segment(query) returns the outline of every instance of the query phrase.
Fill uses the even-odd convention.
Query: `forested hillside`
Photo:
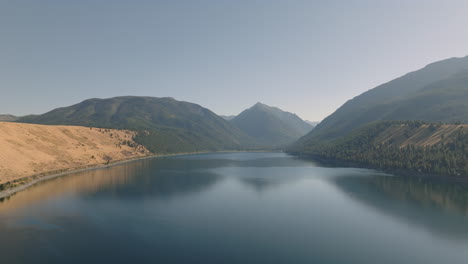
[[[412,121],[384,121],[370,124],[347,136],[329,141],[316,140],[291,149],[291,153],[298,155],[338,161],[387,169],[402,169],[434,174],[438,174],[451,176],[468,177],[468,125],[456,124],[447,124]]]
[[[303,138],[304,142],[315,138],[332,139],[347,135],[351,131],[371,122],[382,120],[418,120],[438,122],[454,122],[458,121],[468,123],[468,56],[463,58],[453,58],[433,63],[419,70],[405,75],[368,91],[350,100],[321,122],[313,131]]]
[[[142,144],[155,153],[169,153],[203,151],[234,150],[254,147],[254,143],[241,131],[227,121],[207,109],[195,104],[176,100],[172,98],[162,98],[128,96],[106,99],[90,99],[71,106],[56,109],[42,115],[30,116],[20,118],[17,122],[53,125],[74,125],[107,128],[128,129],[137,131],[136,141]]]
[[[468,124],[468,57],[445,60],[433,63],[421,69],[381,85],[350,100],[319,124],[316,128],[296,142],[289,150],[292,153],[328,159],[334,159],[367,166],[390,169],[406,169],[423,172],[457,176],[468,176],[467,153],[467,140],[466,125],[460,124]]]

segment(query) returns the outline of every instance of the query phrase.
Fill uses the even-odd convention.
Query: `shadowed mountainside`
[[[347,134],[354,129],[371,122],[381,120],[417,120],[439,122],[453,122],[457,121],[468,122],[468,56],[463,58],[453,58],[433,63],[419,70],[405,75],[368,91],[350,100],[321,122],[313,131],[303,138],[302,143],[314,138],[329,139],[337,138]]]
[[[316,128],[296,142],[288,151],[301,155],[352,162],[357,164],[389,169],[402,169],[454,176],[468,176],[467,159],[467,138],[466,127],[459,124],[468,123],[468,57],[445,60],[433,63],[420,70],[405,75],[362,94],[350,100],[319,124]]]
[[[314,127],[294,114],[287,112],[275,107],[271,107],[260,103],[258,103],[253,106],[232,119],[231,122],[246,134],[254,139],[261,147],[273,148],[282,147],[292,143],[310,131]]]

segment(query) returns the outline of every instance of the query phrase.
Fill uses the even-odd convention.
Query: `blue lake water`
[[[215,153],[150,159],[133,162],[98,170],[77,173],[41,183],[0,202],[0,263],[426,263],[468,263],[468,188],[458,183],[389,175],[366,169],[324,167],[317,163],[299,159],[280,153]]]

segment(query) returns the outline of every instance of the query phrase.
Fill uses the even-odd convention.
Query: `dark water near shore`
[[[43,183],[16,194],[0,203],[0,263],[426,263],[468,263],[468,188],[458,183],[386,175],[370,170],[346,168],[325,168],[311,161],[300,160],[280,153],[226,153],[192,155],[139,161],[99,170],[77,173]]]

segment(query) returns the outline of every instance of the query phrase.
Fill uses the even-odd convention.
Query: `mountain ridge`
[[[0,115],[0,122],[12,122],[18,120],[19,117],[13,115],[7,114],[4,114]]]
[[[468,76],[468,56],[460,58],[452,58],[432,63],[421,69],[409,73],[367,91],[349,100],[334,112],[317,125],[313,131],[304,137],[306,139],[316,138],[325,139],[331,139],[340,137],[362,125],[375,121],[382,120],[417,120],[443,122],[452,122],[450,114],[441,114],[439,118],[432,118],[428,115],[415,116],[408,119],[403,115],[414,112],[421,113],[425,111],[430,112],[429,109],[420,109],[411,106],[410,100],[413,100],[413,105],[422,104],[422,99],[418,101],[418,97],[430,95],[427,89],[431,87],[433,91],[439,89],[433,86],[442,87],[460,77],[459,75]],[[468,93],[468,85],[462,86],[458,92],[459,98],[465,98]],[[464,122],[468,122],[468,112],[463,109],[462,113],[464,117]],[[392,115],[392,111],[398,114],[397,107],[402,107],[400,116]],[[430,100],[438,100],[437,96],[432,96]],[[463,105],[463,101],[459,100],[456,105]],[[402,109],[405,101],[407,101],[406,109]],[[444,107],[448,108],[451,106],[447,103]]]
[[[425,67],[388,82],[351,99],[324,120],[312,131],[294,143],[288,152],[295,154],[355,163],[359,166],[368,166],[389,169],[399,169],[453,176],[468,176],[467,160],[468,136],[467,130],[468,118],[468,57],[454,58],[432,63]],[[435,133],[430,139],[434,144],[421,144],[414,140],[422,135],[430,135]],[[398,145],[401,140],[406,144]]]
[[[18,119],[17,122],[51,125],[71,125],[134,130],[139,132],[135,139],[152,151],[160,153],[169,153],[226,150],[227,149],[234,150],[243,149],[254,145],[246,135],[230,123],[209,110],[197,104],[176,100],[170,96],[161,98],[144,96],[121,96],[106,99],[92,98],[73,105],[54,109],[42,115],[28,116]]]
[[[447,124],[416,121],[378,121],[367,125],[346,136],[326,142],[316,142],[312,145],[305,145],[290,151],[291,154],[309,157],[357,166],[362,166],[390,170],[402,170],[448,176],[468,177],[468,152],[468,124]]]
[[[272,107],[259,102],[245,110],[231,120],[231,122],[247,135],[254,139],[261,146],[269,148],[280,148],[290,144],[311,130],[313,127],[295,114],[284,111],[276,107]]]

